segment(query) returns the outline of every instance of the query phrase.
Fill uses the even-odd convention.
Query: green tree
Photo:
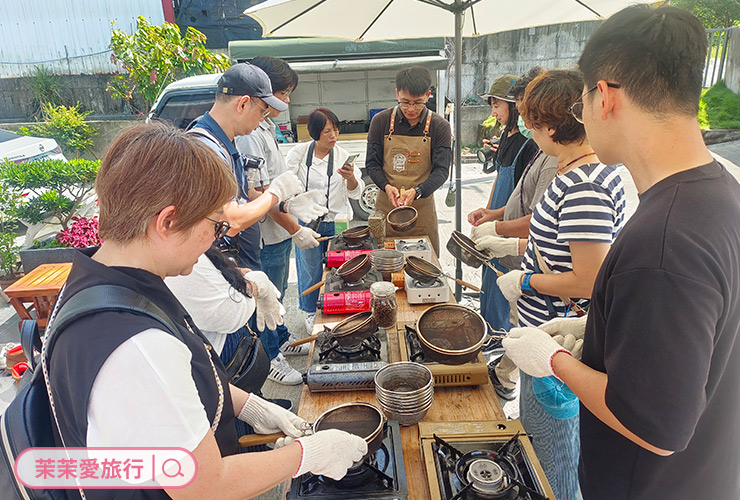
[[[19,270],[18,259],[18,252],[22,247],[15,242],[18,235],[16,231],[18,223],[17,218],[19,209],[23,206],[23,198],[18,190],[6,185],[5,183],[0,182],[0,278],[9,279],[15,278]]]
[[[95,180],[100,164],[99,160],[93,161],[82,159],[73,159],[68,162],[61,160],[44,159],[25,163],[17,163],[8,162],[0,163],[0,182],[12,190],[33,194],[27,202],[15,210],[15,216],[33,223],[41,222],[51,215],[65,230],[80,204],[93,189]]]
[[[20,127],[19,132],[24,135],[37,135],[55,139],[65,153],[74,152],[77,158],[81,151],[87,151],[92,157],[97,159],[91,149],[93,142],[92,137],[98,134],[97,130],[84,120],[92,111],[80,111],[79,103],[73,107],[61,105],[57,107],[50,103],[43,103],[42,108],[44,121],[30,127]]]
[[[724,28],[734,26],[740,24],[740,0],[673,0],[672,4],[692,12],[703,24],[706,29],[717,28]]]
[[[160,26],[150,24],[146,18],[140,16],[137,20],[137,28],[134,34],[130,35],[118,29],[113,30],[110,46],[113,50],[112,61],[122,66],[127,74],[114,76],[106,88],[114,98],[122,98],[135,111],[131,101],[136,93],[142,95],[148,108],[140,111],[147,112],[162,89],[167,85],[183,77],[223,71],[231,65],[228,56],[214,53],[205,48],[206,36],[192,27],[188,27],[183,37],[177,25],[165,22]]]

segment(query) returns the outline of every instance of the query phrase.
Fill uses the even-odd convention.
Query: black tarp
[[[261,26],[251,18],[241,14],[247,9],[262,2],[264,0],[175,0],[174,5],[176,22],[183,32],[190,26],[207,35],[206,47],[210,49],[226,49],[229,41],[236,40],[249,40],[260,39],[262,35]]]

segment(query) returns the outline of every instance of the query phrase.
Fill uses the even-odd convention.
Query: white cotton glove
[[[291,171],[288,171],[281,174],[271,181],[269,186],[264,192],[273,194],[278,198],[278,202],[286,201],[299,193],[304,189],[302,184],[295,173]]]
[[[302,226],[295,233],[291,235],[293,241],[299,249],[304,250],[314,248],[320,245],[318,240],[316,239],[322,236],[308,227]]]
[[[494,236],[484,236],[476,241],[475,247],[489,256],[498,258],[511,255],[519,255],[518,246],[519,239]]]
[[[476,241],[480,239],[485,236],[503,236],[496,232],[496,221],[489,221],[482,224],[478,226],[474,226],[471,231],[471,239]]]
[[[314,189],[300,194],[285,202],[285,210],[291,215],[299,219],[305,223],[308,223],[328,213],[328,207],[319,204],[314,200],[321,194],[320,190]]]
[[[249,424],[257,434],[267,434],[281,432],[294,438],[302,436],[310,425],[304,420],[293,413],[275,404],[265,400],[259,397],[254,394],[250,394],[246,402],[240,411],[237,418]]]
[[[525,271],[519,270],[513,270],[497,278],[496,282],[502,294],[513,307],[515,305],[517,300],[522,296],[521,287],[522,276],[525,274]]]
[[[335,480],[340,480],[354,463],[359,461],[367,452],[367,443],[363,438],[337,429],[330,429],[317,432],[312,435],[296,439],[302,446],[302,456],[300,468],[293,476],[295,478],[307,472],[325,476]]]
[[[277,326],[283,324],[283,317],[285,310],[279,300],[281,294],[263,271],[251,271],[245,275],[245,279],[249,280],[257,285],[258,290],[255,301],[257,328],[260,331],[264,331],[266,327],[271,330],[275,330]]]
[[[540,329],[551,335],[554,340],[564,348],[571,352],[574,358],[580,360],[582,356],[584,338],[587,316],[579,317],[555,318],[539,326]]]
[[[552,369],[552,357],[558,352],[570,353],[559,344],[547,333],[537,328],[526,327],[524,328],[512,328],[507,337],[502,340],[502,344],[509,358],[523,371],[534,377],[542,378],[555,375]]]

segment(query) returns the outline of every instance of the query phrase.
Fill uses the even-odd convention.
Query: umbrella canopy
[[[463,37],[518,29],[527,27],[604,18],[630,5],[643,2],[632,0],[457,0],[269,0],[244,11],[262,25],[264,36],[297,37],[336,37],[357,40],[378,40],[400,38],[433,37],[441,36],[454,37],[456,33],[454,19],[455,11],[460,11],[463,16],[461,31]]]
[[[529,27],[580,21],[603,19],[628,6],[638,3],[654,3],[649,0],[388,0],[268,0],[244,12],[262,25],[264,37],[333,37],[364,41],[391,39],[447,36],[455,38],[455,111],[460,109],[462,37],[513,30]],[[460,231],[462,219],[461,180],[461,150],[455,147],[456,229]],[[461,145],[461,113],[454,112],[456,145]],[[462,279],[462,267],[458,259],[455,278]],[[455,290],[456,301],[461,299],[461,286],[457,284]]]

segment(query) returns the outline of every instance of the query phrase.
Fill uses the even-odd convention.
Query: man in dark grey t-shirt
[[[688,12],[674,7],[655,8],[642,5],[624,9],[602,24],[589,41],[578,63],[586,83],[583,96],[571,108],[575,117],[584,122],[590,143],[605,164],[623,163],[631,173],[640,194],[640,206],[615,241],[596,279],[584,339],[582,363],[539,328],[515,328],[503,342],[508,355],[522,370],[536,377],[555,375],[565,382],[581,400],[581,450],[579,480],[584,499],[740,499],[740,222],[740,186],[727,170],[713,159],[703,141],[697,116],[707,42],[702,24]],[[563,334],[578,326],[561,319],[556,328],[543,328]]]

